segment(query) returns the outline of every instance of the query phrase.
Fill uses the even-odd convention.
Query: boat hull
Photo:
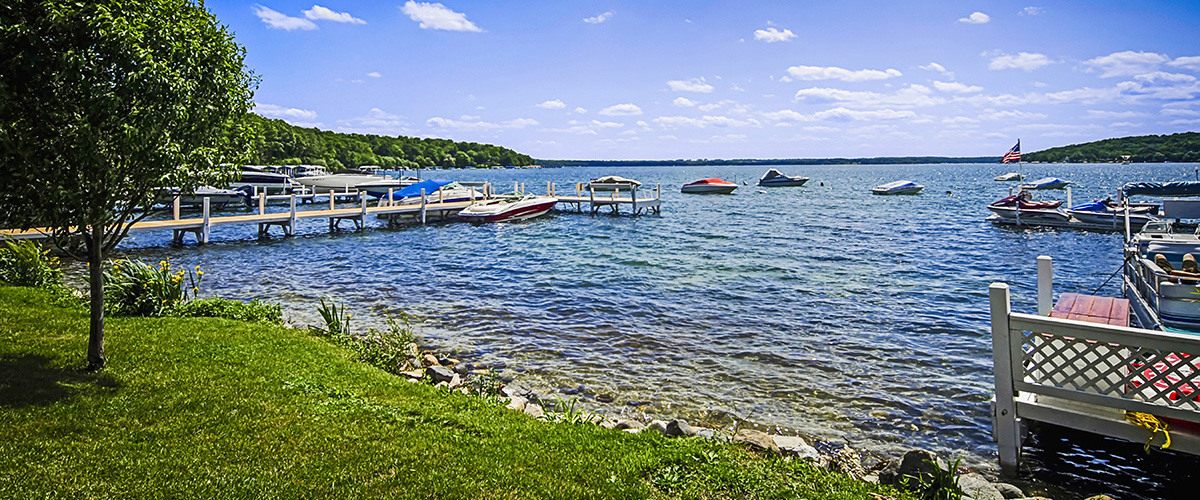
[[[1067,209],[1066,212],[1079,221],[1093,224],[1110,225],[1123,227],[1125,219],[1124,213],[1081,211]],[[1139,229],[1151,220],[1157,220],[1157,218],[1144,214],[1131,213],[1129,219],[1131,228]]]
[[[923,190],[924,186],[920,186],[916,187],[912,187],[899,189],[882,189],[876,188],[872,190],[873,194],[880,195],[913,195],[918,194]]]
[[[470,222],[513,222],[531,219],[547,214],[559,200],[551,197],[537,197],[536,199],[507,203],[492,201],[474,205],[463,210],[458,213],[460,219]]]
[[[716,185],[706,184],[704,185],[686,185],[680,188],[682,193],[691,194],[730,194],[737,189],[738,185]]]
[[[758,183],[758,186],[763,187],[796,187],[803,186],[810,178],[800,178],[798,179],[775,179],[763,181],[761,179]]]
[[[1022,209],[1018,211],[1015,207],[1009,206],[990,206],[987,208],[998,216],[1003,218],[1016,220],[1018,217],[1023,220],[1043,220],[1066,221],[1070,219],[1069,215],[1061,210],[1051,209]]]

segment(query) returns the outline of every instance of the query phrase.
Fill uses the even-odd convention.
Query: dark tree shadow
[[[46,406],[66,400],[87,389],[87,384],[106,392],[113,392],[120,387],[119,382],[106,372],[91,373],[85,371],[52,366],[53,358],[35,354],[16,355],[0,355],[0,408],[18,408],[32,406]]]

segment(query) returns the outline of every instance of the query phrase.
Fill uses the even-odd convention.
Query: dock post
[[[595,214],[596,210],[596,206],[594,201],[595,195],[595,191],[594,187],[589,187],[589,205],[592,213]]]
[[[293,193],[290,197],[290,216],[288,224],[285,228],[286,236],[293,236],[296,228],[296,195]]]
[[[514,193],[519,192],[519,182],[515,181],[514,182]]]
[[[1043,255],[1037,257],[1037,292],[1038,314],[1044,316],[1048,316],[1052,309],[1053,297],[1052,286],[1053,282],[1052,265],[1052,257]]]
[[[361,213],[356,225],[358,230],[362,230],[364,228],[367,215],[367,195],[365,191],[360,191],[361,209]]]
[[[173,200],[173,212],[174,220],[180,220],[181,198],[180,196],[176,196]]]
[[[547,187],[546,191],[548,197],[553,195],[552,187],[552,183],[549,181],[547,181]]]
[[[637,188],[632,186],[631,193],[632,213],[633,217],[639,215],[638,211],[637,202]]]
[[[210,197],[203,197],[203,225],[200,234],[199,243],[203,244],[208,243],[210,234]]]
[[[267,192],[264,190],[263,192],[259,193],[258,197],[259,205],[259,215],[265,214],[265,206],[266,202]]]
[[[1009,321],[1010,307],[1010,291],[1008,285],[1003,283],[992,283],[989,288],[995,384],[995,401],[993,411],[993,434],[997,443],[1002,477],[1014,477],[1018,470],[1021,443],[1016,411],[1014,381]]]
[[[394,202],[393,192],[393,188],[388,188],[387,206],[389,207],[393,206]]]
[[[330,189],[329,194],[329,209],[334,211],[335,207],[335,191]]]
[[[421,189],[420,193],[421,199],[421,206],[420,211],[421,223],[424,225],[427,219],[426,202],[426,197],[425,190]]]
[[[1067,200],[1066,207],[1070,208],[1074,206],[1072,200],[1072,190],[1071,186],[1066,186],[1066,192]]]

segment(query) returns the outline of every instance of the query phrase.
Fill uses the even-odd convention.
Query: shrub
[[[387,319],[388,330],[380,331],[373,328],[362,334],[350,334],[349,329],[349,320],[351,315],[346,313],[344,305],[321,299],[319,311],[326,325],[324,329],[316,328],[312,330],[331,339],[334,343],[353,350],[358,356],[359,360],[395,374],[420,366],[420,362],[417,358],[418,353],[412,328],[413,317],[406,313],[401,312],[398,320],[389,315]]]
[[[283,323],[282,310],[281,304],[272,304],[253,300],[249,302],[217,298],[184,301],[169,311],[169,315],[184,317],[212,317],[259,323],[279,324]]]
[[[196,298],[204,274],[197,265],[192,271],[181,267],[174,272],[169,260],[160,261],[157,267],[135,260],[116,260],[105,272],[105,299],[108,312],[115,315],[140,316],[160,316],[188,300]]]
[[[61,286],[63,275],[62,271],[58,269],[59,261],[57,257],[49,255],[50,250],[42,250],[34,241],[6,239],[4,247],[0,249],[0,280],[16,286],[51,288]]]

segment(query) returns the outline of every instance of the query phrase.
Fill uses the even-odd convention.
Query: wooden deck
[[[1064,292],[1048,316],[1059,318],[1120,326],[1130,326],[1130,301],[1122,298],[1104,297]]]

